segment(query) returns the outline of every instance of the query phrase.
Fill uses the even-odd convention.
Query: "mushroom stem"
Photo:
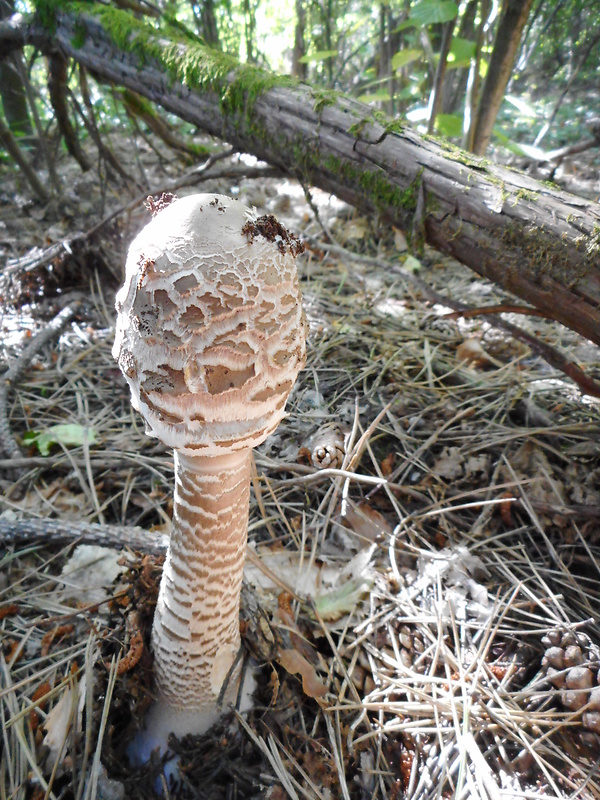
[[[236,698],[240,671],[238,657],[240,648],[239,603],[247,536],[250,482],[251,449],[245,448],[225,455],[191,457],[175,451],[175,487],[173,521],[170,546],[163,572],[153,629],[153,644],[156,680],[161,704],[172,710],[172,722],[179,716],[183,724],[190,713],[214,710],[223,690],[221,700],[225,705]],[[173,731],[181,734],[178,724],[174,724]]]

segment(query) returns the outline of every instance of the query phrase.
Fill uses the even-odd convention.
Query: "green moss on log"
[[[311,88],[311,95],[313,99],[313,110],[319,116],[325,108],[335,105],[340,97],[340,93],[330,90],[312,87]]]
[[[371,109],[368,115],[360,118],[348,128],[348,132],[361,141],[364,129],[368,126],[374,126],[379,125],[383,130],[383,138],[389,134],[392,134],[400,136],[404,134],[406,127],[403,123],[387,118],[384,113],[376,109]]]
[[[327,171],[343,179],[344,183],[359,186],[365,197],[369,199],[374,208],[385,217],[392,215],[398,218],[405,231],[409,233],[412,226],[414,214],[417,210],[419,192],[421,188],[423,168],[420,169],[407,188],[402,189],[392,183],[386,173],[381,170],[372,170],[329,155],[324,161],[323,165]],[[427,208],[422,212],[427,215]]]
[[[510,249],[523,254],[522,263],[526,263],[534,281],[538,282],[545,276],[570,289],[574,287],[590,273],[596,270],[600,253],[600,227],[595,226],[593,235],[588,236],[582,235],[573,241],[557,238],[554,234],[546,232],[543,227],[530,226],[526,228],[510,224],[504,228],[501,239]],[[577,259],[573,259],[573,249],[577,254]]]
[[[175,25],[164,20],[155,29],[149,21],[136,19],[132,14],[115,7],[98,3],[72,2],[68,0],[34,0],[39,20],[46,28],[55,28],[58,13],[71,14],[77,19],[77,36],[72,45],[80,48],[93,33],[85,24],[86,18],[95,19],[117,48],[133,55],[143,64],[154,62],[162,68],[174,83],[180,83],[193,90],[212,91],[219,97],[222,110],[228,115],[247,114],[258,97],[276,86],[296,86],[297,82],[292,78],[277,75],[250,65],[241,65],[232,57],[198,43],[197,37],[179,24]]]

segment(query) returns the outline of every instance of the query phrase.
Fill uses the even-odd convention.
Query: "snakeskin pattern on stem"
[[[189,457],[176,452],[175,465],[176,481],[173,524],[170,550],[165,564],[153,629],[156,678],[160,694],[170,706],[187,710],[214,706],[230,669],[236,660],[240,648],[239,601],[245,553],[249,503],[251,450],[246,449],[218,457]],[[239,669],[237,665],[225,691],[224,702],[232,702],[236,696]]]

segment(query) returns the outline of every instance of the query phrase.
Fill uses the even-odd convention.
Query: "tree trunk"
[[[467,85],[468,70],[464,69],[456,69],[446,74],[443,90],[442,113],[447,114],[458,113],[457,110],[465,93]],[[477,11],[479,4],[479,0],[469,0],[461,19],[459,29],[456,35],[459,38],[466,39],[472,41],[475,39],[475,24]]]
[[[301,80],[306,80],[308,72],[308,65],[300,60],[306,55],[305,35],[306,23],[306,10],[304,4],[304,0],[296,0],[295,4],[296,18],[295,26],[294,45],[292,53],[292,75]]]
[[[464,102],[462,147],[467,150],[472,150],[476,124],[476,109],[480,95],[480,73],[482,54],[485,38],[485,31],[492,8],[491,0],[481,0],[480,7],[480,19],[475,41],[475,52],[470,65],[467,81]]]
[[[538,182],[515,171],[492,165],[452,146],[421,136],[358,102],[250,67],[189,40],[167,40],[150,27],[111,7],[89,5],[95,16],[59,13],[52,34],[37,24],[0,26],[0,47],[4,53],[29,42],[46,51],[53,47],[87,67],[97,78],[130,88],[213,135],[343,199],[362,210],[409,232],[416,231],[411,245],[418,249],[424,240],[600,345],[600,206]],[[112,29],[120,46],[107,33]]]
[[[67,100],[68,84],[68,66],[67,61],[62,55],[54,55],[49,58],[48,77],[48,87],[50,100],[55,113],[55,117],[60,131],[68,151],[71,155],[77,161],[84,172],[90,169],[91,165],[86,156],[80,143],[75,129],[69,117]]]
[[[33,133],[25,91],[15,59],[23,58],[20,54],[16,54],[0,63],[0,95],[4,115],[10,131],[14,136],[29,135]],[[0,20],[10,17],[14,12],[14,0],[0,0]]]
[[[47,202],[50,198],[45,188],[27,157],[22,153],[7,123],[5,123],[2,115],[0,112],[0,143],[4,148],[8,154],[19,167],[23,175],[29,184],[35,196],[42,202]]]
[[[198,4],[192,2],[192,8],[199,22],[200,33],[208,46],[218,49],[221,49],[218,27],[215,11],[215,7],[214,0],[203,0]]]
[[[249,63],[256,63],[256,58],[255,34],[256,28],[256,7],[252,4],[251,0],[243,0],[244,26],[244,36],[246,47],[246,61]]]
[[[432,90],[429,103],[429,115],[427,133],[433,133],[435,126],[435,121],[440,109],[442,101],[442,91],[447,65],[448,56],[450,49],[454,29],[456,22],[456,17],[444,24],[439,56]]]
[[[490,140],[494,123],[505,93],[518,51],[522,35],[533,0],[505,0],[505,6],[499,25],[490,62],[481,95],[473,138],[473,152],[483,156]]]
[[[2,105],[7,122],[12,133],[18,136],[23,135],[32,135],[33,131],[30,120],[25,92],[17,67],[11,58],[0,63],[0,96],[2,100]]]

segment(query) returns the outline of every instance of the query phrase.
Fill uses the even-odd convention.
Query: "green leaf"
[[[420,261],[414,257],[409,254],[405,259],[403,265],[404,269],[408,270],[412,272],[417,272],[423,267]]]
[[[506,134],[494,127],[493,132],[494,136],[498,141],[502,145],[515,154],[521,157],[531,157],[534,155],[529,147],[523,146],[511,139]]]
[[[361,95],[358,99],[359,101],[364,103],[377,102],[386,102],[391,100],[389,91],[385,90],[381,90],[376,92]]]
[[[412,20],[408,19],[398,25],[395,29],[393,29],[392,33],[400,32],[411,27],[415,27],[416,23]]]
[[[317,51],[311,54],[308,54],[299,59],[299,63],[311,63],[323,61],[336,56],[338,54],[337,50],[325,50],[323,51]]]
[[[416,97],[421,97],[422,93],[418,84],[416,82],[410,84],[394,94],[394,98],[400,100],[410,100]]]
[[[75,423],[61,424],[53,426],[44,431],[28,431],[23,437],[24,444],[35,445],[42,456],[48,456],[52,446],[59,443],[67,447],[81,446],[85,443],[94,444],[98,441],[96,433],[91,429]]]
[[[391,64],[392,70],[397,70],[409,63],[418,59],[422,56],[422,51],[419,49],[406,49],[396,53],[392,58]]]
[[[337,620],[354,609],[359,601],[371,590],[374,582],[371,578],[362,577],[358,576],[350,579],[341,586],[326,594],[317,596],[314,600],[315,607],[322,619],[330,621]]]
[[[448,67],[456,68],[469,65],[472,58],[474,58],[476,53],[476,43],[472,41],[459,37],[455,37],[452,41],[448,57]]]
[[[435,122],[437,131],[443,136],[448,137],[458,137],[462,136],[463,130],[463,119],[461,115],[449,114],[437,114]]]
[[[409,17],[413,20],[417,26],[422,27],[433,24],[446,22],[456,18],[458,14],[458,7],[453,0],[422,0],[412,7],[409,13]]]

